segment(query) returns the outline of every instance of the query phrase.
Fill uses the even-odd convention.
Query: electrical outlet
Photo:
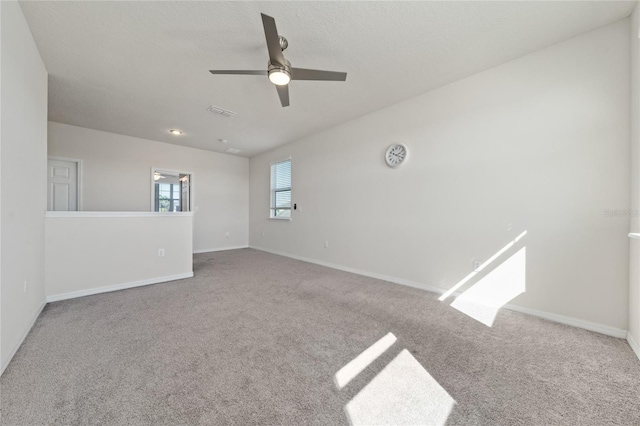
[[[229,239],[227,238],[230,238],[230,233],[228,232],[226,232],[225,237],[225,238]]]
[[[164,257],[165,253],[165,249],[161,248],[159,248],[158,251],[158,257]]]
[[[325,240],[324,245],[325,248],[328,248],[329,246],[329,242]]]
[[[27,293],[28,287],[28,281],[26,278],[24,281],[24,293]]]
[[[262,238],[265,238],[265,232],[262,232],[261,235]]]
[[[479,260],[474,260],[473,263],[473,269],[474,271],[478,271],[480,267],[481,267],[483,262]]]

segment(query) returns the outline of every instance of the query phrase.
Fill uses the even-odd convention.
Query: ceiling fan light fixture
[[[281,86],[287,85],[291,79],[289,72],[285,69],[273,69],[269,71],[269,79],[273,84]]]

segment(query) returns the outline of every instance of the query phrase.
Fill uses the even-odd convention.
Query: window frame
[[[293,157],[287,157],[269,163],[270,176],[269,199],[269,214],[268,219],[277,220],[283,220],[290,221],[292,220],[293,204]],[[281,188],[277,190],[274,186],[275,184],[275,165],[290,161],[291,180],[289,188]],[[291,204],[289,208],[289,217],[275,216],[275,212],[276,208],[275,203],[275,197],[278,192],[285,192],[288,191],[291,193]]]

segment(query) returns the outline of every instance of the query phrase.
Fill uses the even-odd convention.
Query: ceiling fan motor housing
[[[288,73],[290,74],[290,71],[291,65],[289,61],[285,59],[285,64],[281,65],[277,63],[273,63],[270,61],[268,61],[268,71],[275,70],[284,70]]]

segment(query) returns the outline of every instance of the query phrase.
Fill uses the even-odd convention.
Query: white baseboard
[[[629,334],[628,332],[626,337],[629,344],[639,359],[640,359],[640,346],[631,335],[630,332]]]
[[[48,296],[46,298],[47,303],[98,294],[143,286],[170,281],[188,278],[190,278],[194,276],[193,272],[179,274],[167,276],[165,276],[138,281],[119,284],[84,290]]]
[[[416,288],[440,294],[444,293],[447,290],[426,284],[389,276],[384,275],[363,270],[344,266],[323,261],[290,254],[256,246],[248,246],[251,248],[294,259],[323,266],[372,278],[378,279]]]
[[[534,316],[554,322],[575,327],[584,329],[606,335],[623,339],[627,337],[627,330],[617,328],[587,321],[575,318],[533,309],[510,304],[502,306],[506,309]]]
[[[194,250],[193,253],[195,254],[213,252],[231,250],[242,249],[249,248],[247,247],[249,246],[246,245],[242,246],[235,246],[219,248],[207,249],[202,249]]]
[[[403,279],[370,272],[318,260],[290,254],[257,246],[250,246],[250,248],[307,262],[331,268],[386,281],[416,288],[440,294],[444,293],[449,290],[426,284]],[[554,322],[572,326],[619,338],[623,338],[627,337],[627,331],[620,329],[570,317],[565,316],[508,304],[502,308],[538,317]],[[457,292],[452,295],[457,296],[461,294]]]
[[[28,327],[24,331],[22,335],[12,349],[8,356],[3,359],[1,364],[0,375],[2,375],[12,359],[20,347],[35,323],[40,314],[44,308],[47,302],[43,302],[36,310]]]

